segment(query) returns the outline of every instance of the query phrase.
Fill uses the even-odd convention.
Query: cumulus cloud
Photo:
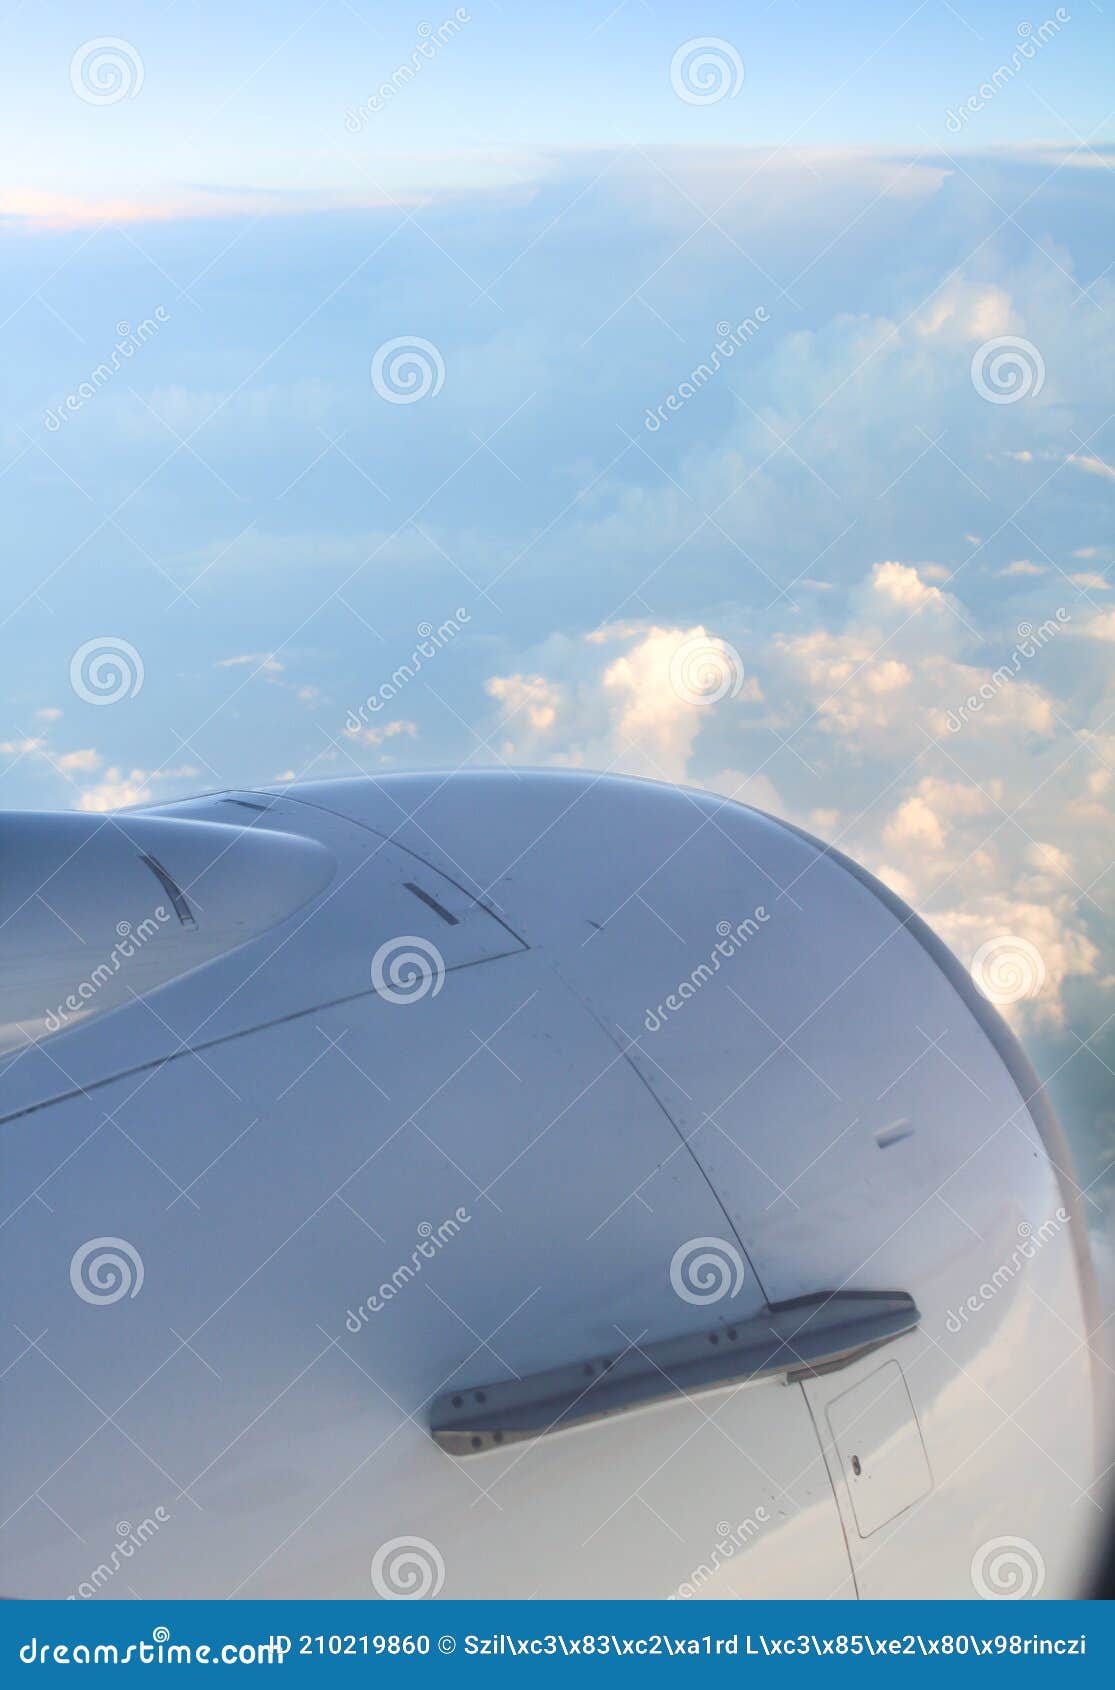
[[[996,573],[998,577],[1007,579],[1019,577],[1039,577],[1047,573],[1046,567],[1035,563],[1027,559],[1014,560]]]
[[[575,766],[597,763],[654,778],[684,780],[705,713],[723,703],[735,708],[758,704],[763,696],[759,678],[746,672],[738,649],[703,624],[673,627],[624,621],[594,629],[578,641],[553,641],[548,654],[564,671],[557,678],[538,672],[519,672],[488,678],[487,692],[504,706],[502,752],[508,759],[553,761]]]
[[[103,760],[100,754],[95,749],[87,748],[60,754],[56,760],[57,767],[63,774],[92,772],[99,768]]]
[[[126,772],[118,766],[109,766],[101,782],[82,791],[78,796],[76,808],[88,812],[105,812],[149,802],[154,800],[150,774],[140,769],[133,769]]]
[[[1071,706],[1054,691],[1054,678],[1067,673],[1058,643],[1066,624],[1052,616],[1000,642],[973,633],[969,611],[926,580],[927,570],[886,559],[870,566],[848,593],[834,625],[798,632],[788,603],[758,632],[729,621],[721,628],[616,620],[579,639],[552,639],[532,653],[530,665],[488,680],[488,692],[503,708],[501,753],[512,760],[574,764],[687,781],[799,822],[857,856],[920,910],[966,962],[1002,934],[1019,936],[1042,957],[1041,990],[1001,1007],[1020,1024],[1058,1029],[1065,1024],[1067,992],[1075,983],[1100,981],[1099,948],[1090,931],[1086,889],[1106,865],[1113,781],[1104,764],[1110,747],[1097,736],[1092,764],[1065,754]],[[696,704],[677,689],[677,653],[695,645],[714,663],[733,664],[734,686],[715,702]],[[842,791],[848,802],[841,809],[815,801],[819,790]]]
[[[414,721],[406,719],[396,719],[387,723],[381,728],[357,725],[351,728],[346,728],[346,735],[352,742],[372,747],[379,747],[390,740],[401,736],[412,740],[418,737],[418,726]]]
[[[944,604],[944,596],[939,588],[926,584],[915,567],[892,561],[885,561],[875,565],[872,574],[872,584],[877,594],[906,609],[913,610]]]

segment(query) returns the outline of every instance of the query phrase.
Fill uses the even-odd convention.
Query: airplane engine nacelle
[[[1081,1594],[1095,1466],[1090,1265],[1067,1150],[1035,1076],[998,1014],[926,926],[863,870],[786,823],[704,793],[578,772],[412,774],[229,793],[107,816],[7,816],[0,824],[0,1117],[6,1193],[3,1594],[30,1597],[689,1596],[944,1597]]]

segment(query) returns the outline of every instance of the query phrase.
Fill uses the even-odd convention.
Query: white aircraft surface
[[[1083,1593],[1096,1465],[1091,1271],[1067,1149],[1032,1071],[1001,1017],[927,927],[861,868],[787,824],[705,793],[571,771],[407,774],[220,794],[113,814],[6,814],[0,827],[0,1121],[3,1127],[3,1594],[14,1597],[1054,1597]]]

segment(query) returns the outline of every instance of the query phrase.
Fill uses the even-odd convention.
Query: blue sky
[[[690,6],[469,7],[426,57],[412,54],[455,10],[177,4],[26,8],[13,16],[0,221],[5,389],[0,438],[7,563],[1,579],[3,803],[10,807],[106,807],[232,784],[493,759],[622,768],[733,792],[839,841],[912,900],[967,962],[989,940],[1018,936],[1040,956],[1041,986],[1008,1009],[1038,1056],[1098,1185],[1115,1148],[1112,1104],[1112,556],[1110,15],[1093,3],[1029,13],[997,4]],[[144,676],[108,709],[70,682],[74,654],[94,640],[113,643]],[[732,681],[724,698],[696,705],[670,684],[674,654],[693,647]],[[416,341],[420,397],[372,376],[378,351]],[[456,626],[433,658],[412,661],[422,628]]]
[[[954,138],[946,118],[1059,9],[1029,13],[1001,0],[870,2],[836,9],[820,0],[692,6],[643,0],[577,0],[555,10],[478,0],[405,90],[358,133],[344,121],[414,49],[424,25],[435,30],[458,11],[340,0],[218,5],[180,0],[170,6],[67,4],[17,10],[11,25],[5,154],[22,155],[18,185],[24,190],[90,199],[131,195],[171,198],[182,190],[339,194],[402,193],[415,184],[523,179],[534,149],[604,147],[626,144],[933,147]],[[1097,0],[1060,7],[1066,20],[964,128],[978,146],[1110,140],[1111,19]],[[110,107],[84,105],[73,96],[67,69],[77,48],[105,36],[125,41],[144,69],[140,95]],[[677,96],[668,73],[679,45],[703,37],[720,38],[738,55],[745,92],[723,101],[693,104]]]

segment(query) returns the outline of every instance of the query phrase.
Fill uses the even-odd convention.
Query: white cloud
[[[88,748],[60,754],[55,760],[56,767],[63,773],[85,773],[94,771],[99,768],[103,760],[102,756],[94,749]]]
[[[1016,325],[1010,294],[1000,286],[955,278],[936,294],[926,309],[915,321],[915,332],[921,336],[950,336],[965,341],[981,342],[1006,333]]]
[[[945,605],[945,596],[938,587],[925,584],[916,567],[892,561],[876,563],[872,575],[872,585],[876,594],[908,611]]]
[[[1046,566],[1036,564],[1027,559],[1020,559],[1012,562],[996,572],[998,578],[1031,577],[1039,577],[1047,573]]]
[[[137,768],[125,773],[119,766],[110,766],[105,772],[104,781],[86,789],[79,795],[76,806],[79,810],[89,812],[105,812],[149,802],[153,800],[153,790],[149,783],[151,775]]]
[[[1066,462],[1088,473],[1107,479],[1115,481],[1115,467],[1097,456],[1086,454],[1071,454],[1066,458]]]
[[[285,665],[271,653],[246,653],[218,660],[216,667],[229,668],[245,666],[253,666],[266,673],[277,673],[283,671]]]
[[[418,726],[414,721],[406,719],[396,719],[384,725],[382,729],[371,727],[357,727],[353,729],[346,729],[346,737],[357,743],[377,747],[394,738],[403,736],[413,740],[418,737]]]
[[[1079,632],[1085,636],[1106,642],[1115,642],[1115,609],[1099,613],[1080,625]]]

